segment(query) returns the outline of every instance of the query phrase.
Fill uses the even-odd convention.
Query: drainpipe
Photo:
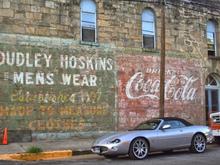
[[[166,0],[162,0],[160,1],[161,3],[161,47],[160,58],[161,56],[160,65],[160,104],[159,117],[164,117],[164,110],[165,94],[165,10]]]

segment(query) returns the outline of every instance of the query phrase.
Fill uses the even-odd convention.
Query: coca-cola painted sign
[[[169,79],[165,81],[165,99],[167,100],[174,99],[172,100],[192,101],[196,98],[197,86],[196,88],[195,84],[199,79],[198,77],[183,75],[172,75]],[[160,84],[160,80],[156,78],[155,79],[151,78],[145,78],[145,73],[143,72],[137,72],[129,79],[126,85],[126,90],[125,90],[127,98],[130,99],[140,99],[142,98],[159,99]]]
[[[119,127],[124,129],[125,128],[129,128],[144,120],[154,117],[158,117],[159,113],[160,80],[160,57],[146,56],[139,56],[125,56],[117,58],[117,65],[119,66],[118,73],[118,96],[119,118]],[[202,85],[201,74],[202,68],[200,63],[198,60],[188,59],[189,60],[183,59],[167,57],[166,59],[165,82],[164,81],[165,89],[165,116],[175,116],[185,118],[190,120],[194,120],[196,114],[201,114],[203,107]]]

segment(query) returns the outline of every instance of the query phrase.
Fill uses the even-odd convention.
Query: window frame
[[[207,48],[207,51],[208,57],[212,58],[213,57],[217,57],[218,50],[217,45],[217,30],[216,32],[217,28],[217,24],[216,22],[212,20],[209,20],[207,21],[206,32]],[[208,43],[208,33],[213,35],[214,50],[210,49],[209,50]],[[214,28],[214,32],[209,30],[208,28],[210,27],[213,26]],[[214,55],[209,55],[209,51],[214,51]]]
[[[80,3],[80,41],[83,43],[97,43],[97,6],[95,1],[93,0],[81,0]],[[84,3],[86,3],[86,1],[92,4],[95,6],[94,21],[95,19],[94,26],[94,30],[95,36],[93,37],[95,37],[94,41],[87,41],[83,40],[83,26],[84,28],[83,23],[83,13],[93,13],[90,11],[84,11],[82,5],[83,1],[85,1]],[[92,28],[84,26],[88,29],[92,29],[93,30]]]
[[[157,41],[156,43],[156,16],[154,10],[151,9],[151,8],[147,8],[143,10],[141,16],[141,21],[142,27],[141,25],[142,29],[141,27],[142,39],[142,48],[147,49],[156,49],[157,46],[156,45]],[[153,41],[154,39],[153,44],[153,48],[149,48],[144,45],[144,36],[147,35],[142,32],[147,31],[147,29],[146,31],[143,27],[143,23],[152,23],[153,25],[153,33],[152,31],[153,35],[152,34],[153,38]],[[152,14],[152,17],[151,17],[153,21],[149,20],[144,20],[144,14],[145,12],[149,14],[149,13]],[[148,32],[152,32],[150,31],[148,31]]]
[[[207,111],[208,109],[208,113],[211,113],[212,111],[212,97],[211,93],[214,91],[217,91],[218,97],[219,99],[220,97],[220,80],[219,76],[214,74],[210,74],[206,79],[207,81],[205,83],[205,94],[207,91],[207,97],[209,98],[206,98],[208,102],[206,103],[205,104],[206,108],[209,108],[205,110]],[[210,82],[208,80],[210,76],[217,84],[215,85],[210,84]],[[218,112],[220,112],[220,100],[218,100]]]

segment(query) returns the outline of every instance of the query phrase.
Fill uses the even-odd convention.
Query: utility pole
[[[164,117],[164,108],[165,96],[164,98],[165,94],[165,7],[166,3],[165,1],[167,0],[161,0],[161,47],[160,58],[161,56],[160,65],[160,104],[159,117]]]

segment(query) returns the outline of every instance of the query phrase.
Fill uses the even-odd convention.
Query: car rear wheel
[[[201,134],[196,134],[197,135],[194,135],[192,140],[191,147],[190,149],[192,149],[190,150],[196,153],[201,153],[205,151],[206,149],[206,141],[205,137]]]
[[[137,138],[135,139],[134,139],[131,143],[129,151],[129,157],[132,159],[140,159],[138,160],[144,159],[148,156],[149,146],[147,141],[143,138]]]

